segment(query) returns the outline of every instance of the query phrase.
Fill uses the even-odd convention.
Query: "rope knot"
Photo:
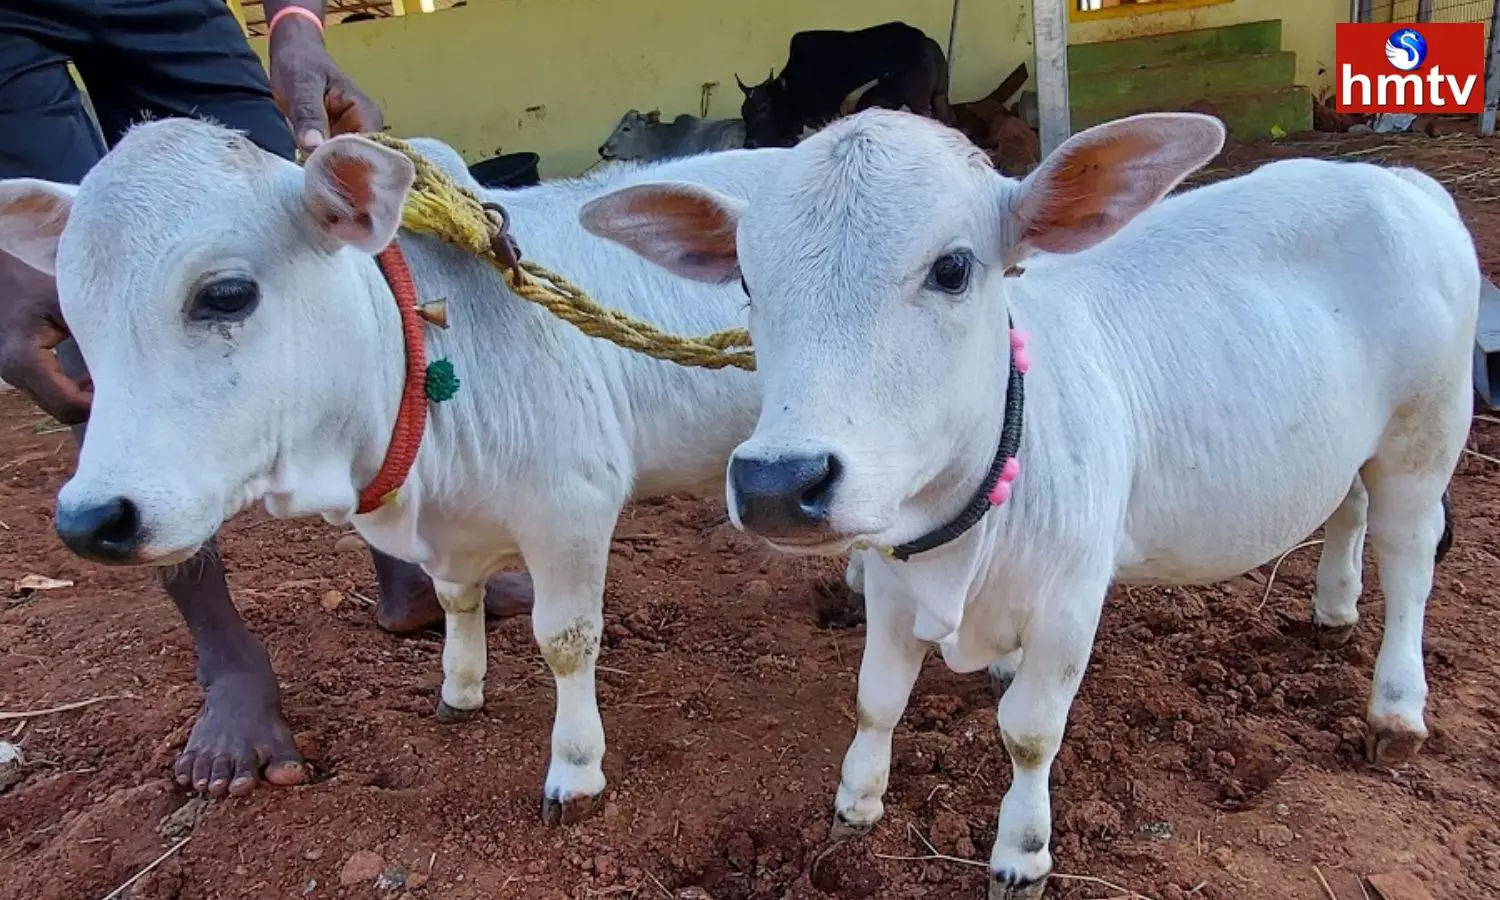
[[[498,262],[509,271],[512,286],[519,285],[525,278],[521,265],[521,250],[510,230],[510,218],[503,206],[494,202],[483,202],[482,207],[490,227],[490,251]]]

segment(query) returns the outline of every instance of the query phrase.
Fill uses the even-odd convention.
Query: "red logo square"
[[[1352,113],[1482,113],[1484,105],[1485,40],[1483,23],[1401,24],[1340,23],[1336,25],[1336,102],[1338,111]]]

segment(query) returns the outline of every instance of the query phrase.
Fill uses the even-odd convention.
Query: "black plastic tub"
[[[480,184],[488,188],[518,188],[539,184],[539,154],[532,152],[518,152],[485,159],[470,166],[469,171]]]

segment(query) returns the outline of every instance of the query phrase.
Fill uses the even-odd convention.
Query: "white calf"
[[[462,156],[450,145],[437,139],[422,137],[415,137],[407,140],[407,145],[435,164],[458,183],[478,193],[483,193],[485,189],[471,174]]]
[[[1378,762],[1407,758],[1425,738],[1422,618],[1445,525],[1444,492],[1464,442],[1472,409],[1469,369],[1480,281],[1475,251],[1450,197],[1431,179],[1415,171],[1304,160],[1271,163],[1252,174],[1155,203],[1221,149],[1223,126],[1208,116],[1156,114],[1120,120],[1075,135],[1022,183],[999,176],[958,134],[915,116],[868,111],[810,138],[747,204],[691,185],[634,186],[586,206],[585,225],[692,279],[745,283],[764,397],[758,427],[729,464],[729,505],[738,525],[793,553],[835,553],[866,544],[894,549],[864,552],[869,634],[859,682],[859,729],[845,759],[835,810],[839,829],[866,829],[880,817],[895,727],[930,641],[957,672],[1009,665],[1015,678],[999,704],[998,722],[1014,768],[990,862],[995,898],[1038,896],[1051,869],[1049,777],[1110,583],[1200,583],[1225,579],[1262,564],[1327,522],[1313,620],[1334,633],[1355,623],[1366,521],[1388,606],[1368,712],[1371,754]],[[1010,322],[1036,335],[1029,348]]]
[[[535,582],[534,632],[556,680],[557,710],[543,807],[547,821],[570,821],[588,810],[604,788],[604,736],[593,687],[609,544],[620,508],[631,496],[720,488],[728,454],[751,430],[760,398],[748,373],[679,368],[592,339],[511,294],[488,266],[434,239],[404,235],[400,242],[424,301],[446,298],[451,329],[425,331],[429,359],[450,359],[461,381],[457,396],[431,409],[420,451],[395,503],[357,516],[355,499],[383,466],[406,379],[402,331],[392,290],[372,257],[393,239],[414,172],[407,158],[355,136],[333,138],[299,167],[261,152],[238,134],[198,122],[168,119],[133,129],[76,189],[32,180],[0,181],[0,247],[57,276],[62,305],[95,382],[93,414],[77,472],[59,494],[59,530],[82,555],[118,564],[166,564],[188,558],[228,517],[260,499],[276,515],[318,514],[352,522],[365,538],[388,554],[420,563],[433,576],[447,616],[441,715],[456,718],[481,706],[486,663],[481,596],[485,577],[521,555]],[[609,188],[666,175],[742,197],[785,159],[782,153],[738,151],[647,168],[626,165],[591,179],[488,194],[506,205],[525,254],[565,271],[588,291],[674,333],[698,334],[742,322],[744,300],[737,286],[691,286],[579,227],[581,205]],[[458,175],[463,160],[424,141],[421,147]]]

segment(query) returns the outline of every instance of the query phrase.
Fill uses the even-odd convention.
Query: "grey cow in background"
[[[608,138],[599,148],[599,157],[608,160],[625,160],[653,161],[732,149],[745,147],[745,126],[741,119],[706,119],[686,114],[680,115],[670,123],[661,123],[659,111],[643,113],[633,109],[623,115]]]

